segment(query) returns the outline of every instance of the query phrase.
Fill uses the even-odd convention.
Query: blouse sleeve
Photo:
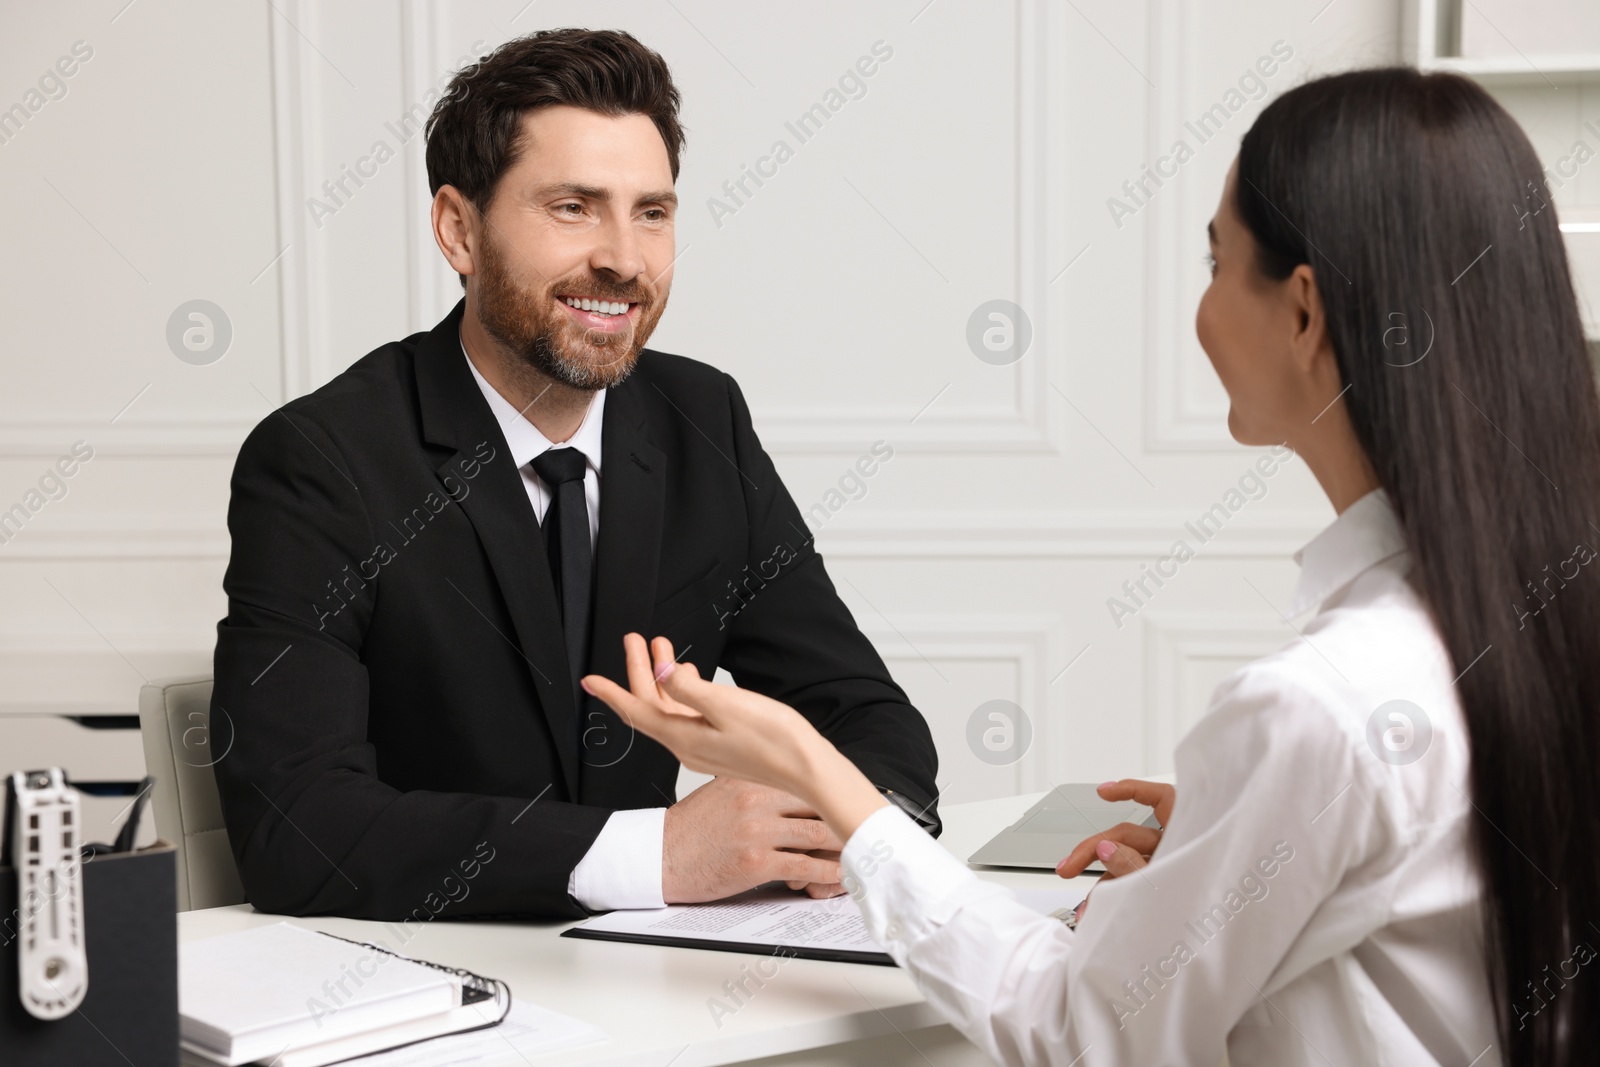
[[[850,837],[840,859],[871,934],[950,1023],[1001,1063],[1069,1065],[1217,1062],[1229,1032],[1245,1013],[1312,965],[1353,946],[1382,921],[1382,913],[1353,914],[1311,943],[1301,936],[1309,920],[1344,882],[1387,877],[1386,852],[1398,852],[1376,762],[1329,705],[1337,698],[1297,675],[1258,664],[1238,672],[1220,687],[1206,716],[1177,749],[1176,806],[1153,862],[1141,871],[1099,885],[1076,932],[1020,903],[1007,888],[981,879],[892,806],[875,811]]]

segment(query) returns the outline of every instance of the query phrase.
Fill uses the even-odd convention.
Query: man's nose
[[[591,267],[621,283],[631,283],[637,281],[644,272],[644,261],[637,236],[628,220],[612,220],[604,224],[599,231],[599,239],[590,256]]]

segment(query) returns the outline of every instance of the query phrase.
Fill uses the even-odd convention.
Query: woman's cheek
[[[1240,395],[1240,389],[1250,386],[1249,381],[1242,381],[1236,370],[1238,338],[1229,336],[1224,325],[1228,320],[1221,310],[1222,299],[1214,282],[1202,297],[1197,309],[1195,325],[1197,337],[1230,399],[1228,424],[1231,435],[1242,443],[1248,443],[1253,434],[1250,425],[1249,409],[1251,405],[1247,397]]]
[[[1218,357],[1219,347],[1215,328],[1216,306],[1215,285],[1213,284],[1202,296],[1197,308],[1195,324],[1196,336],[1217,373],[1226,386],[1226,375]]]

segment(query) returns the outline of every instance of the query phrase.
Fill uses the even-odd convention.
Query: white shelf
[[[1488,85],[1527,85],[1552,84],[1558,87],[1576,82],[1600,81],[1600,53],[1578,54],[1559,55],[1472,57],[1434,56],[1417,62],[1418,68],[1427,71],[1448,71],[1471,77]]]
[[[1600,81],[1600,52],[1512,54],[1480,57],[1469,57],[1441,53],[1439,49],[1443,26],[1458,20],[1461,0],[1406,0],[1403,26],[1405,55],[1420,69],[1426,71],[1448,71],[1471,77],[1489,85],[1532,85]]]

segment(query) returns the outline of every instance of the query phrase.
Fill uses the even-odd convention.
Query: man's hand
[[[666,809],[663,850],[663,897],[668,904],[719,900],[770,881],[784,880],[791,889],[802,889],[815,898],[841,894],[839,855],[842,844],[817,814],[792,795],[773,788],[730,777],[717,777]]]

